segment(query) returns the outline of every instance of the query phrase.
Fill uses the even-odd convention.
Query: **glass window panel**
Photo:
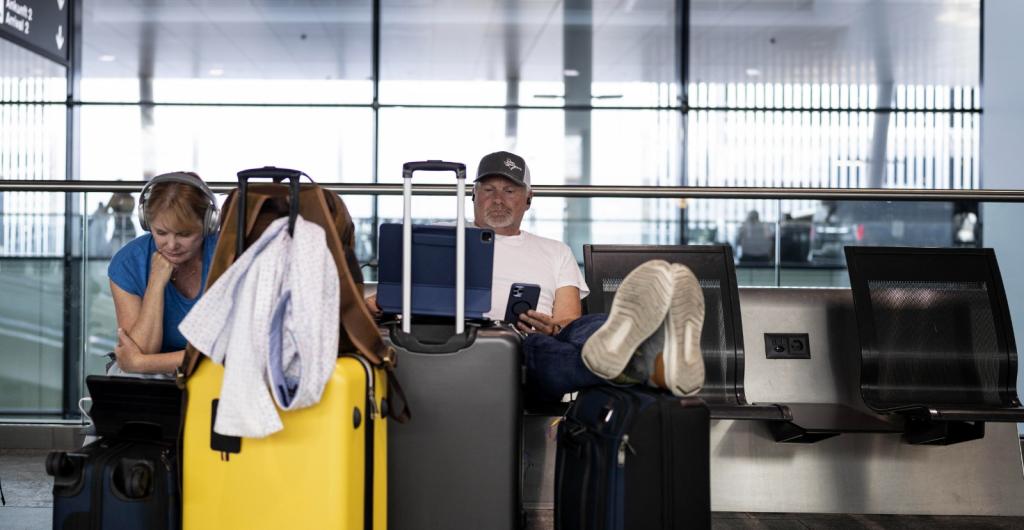
[[[61,413],[63,361],[63,287],[64,267],[61,258],[36,258],[2,257],[0,261],[0,279],[4,286],[4,295],[0,301],[0,389],[0,415],[48,414]]]
[[[64,250],[65,211],[64,194],[41,192],[2,192],[0,196],[0,257],[25,258],[61,257]]]
[[[140,98],[139,93],[140,80],[136,78],[87,78],[82,81],[81,100],[87,102],[106,102],[123,103],[143,100],[161,103],[248,104],[368,104],[372,99],[372,83],[367,80],[295,79],[269,79],[256,77],[235,79],[214,78],[210,79],[166,78],[153,80],[150,98]]]
[[[123,0],[96,0],[88,3],[88,14],[84,17],[81,96],[83,101],[131,102],[135,101],[237,103],[369,103],[372,99],[372,12],[370,0],[346,0],[332,3],[255,1],[183,2],[164,0],[140,4]]]
[[[56,102],[63,103],[67,95],[66,70],[64,66],[25,49],[10,41],[0,38],[0,102]]]
[[[876,201],[799,201],[785,200],[778,203],[782,216],[775,229],[781,231],[778,241],[781,263],[778,284],[785,286],[824,286],[849,287],[844,250],[845,246],[974,247],[982,246],[981,212],[977,203],[966,201],[954,202]],[[767,217],[773,221],[778,218],[770,215],[774,205],[765,204],[768,208]],[[741,258],[739,268],[745,266]]]
[[[693,111],[688,113],[687,180],[689,185],[705,186],[801,187],[854,188],[974,189],[979,187],[980,115],[972,112],[867,112],[831,111],[827,112],[787,111]],[[886,131],[885,145],[877,146],[874,137],[879,127]],[[873,167],[872,160],[878,157],[879,149],[883,149],[885,165],[880,168]]]
[[[106,365],[110,360],[107,354],[114,351],[117,341],[117,323],[112,296],[110,291],[107,270],[110,261],[109,257],[90,257],[85,263],[85,284],[83,290],[84,302],[83,306],[84,318],[86,323],[85,334],[86,343],[82,361],[84,375],[102,375],[106,373]]]
[[[679,85],[676,26],[678,1],[664,0],[637,3],[602,0],[587,2],[557,2],[550,0],[523,3],[453,0],[439,4],[411,5],[407,2],[384,0],[381,9],[382,34],[380,99],[385,104],[500,105],[559,106],[563,104],[606,106],[657,106],[678,105]]]
[[[0,177],[12,180],[60,180],[66,177],[66,134],[67,112],[64,104],[67,94],[66,71],[65,67],[19,47],[8,40],[0,39]],[[0,210],[5,206],[0,197]]]
[[[376,246],[377,234],[375,212],[376,197],[369,195],[340,195],[352,217],[355,228],[355,245],[357,261],[364,266],[362,273],[369,279],[372,274],[372,268],[366,265],[376,257]]]
[[[33,104],[0,102],[0,176],[5,179],[18,180],[64,180],[66,173],[66,138],[67,112],[64,104]]]
[[[885,108],[894,103],[897,108],[944,109],[976,109],[980,75],[980,0],[940,0],[925,2],[906,0],[879,2],[864,0],[827,0],[812,2],[752,2],[737,0],[696,1],[691,4],[689,68],[691,105],[761,107],[782,105],[809,108]],[[774,87],[776,95],[781,88],[783,95],[773,104],[756,102],[749,88],[753,85]]]
[[[208,181],[234,181],[239,170],[271,164],[303,170],[319,183],[371,181],[372,112],[369,108],[323,108],[154,106],[151,111],[139,106],[86,106],[82,107],[81,142],[81,173],[83,180],[141,180],[143,176],[181,169],[195,170]],[[143,113],[150,113],[151,125],[143,128]]]
[[[567,242],[580,258],[583,244],[622,244],[675,245],[680,243],[681,210],[680,201],[672,199],[606,198],[582,199],[564,199],[569,205],[567,211],[573,211],[572,204],[577,202],[584,203],[589,201],[590,216],[586,218],[567,217],[564,222],[566,226],[564,233],[550,236]]]
[[[111,258],[122,246],[143,232],[137,227],[136,214],[137,194],[86,193],[81,194],[84,230],[80,231],[82,253],[83,281],[82,289],[83,351],[80,365],[82,373],[81,388],[85,390],[85,376],[106,373],[107,354],[113,351],[117,341],[117,321],[107,271]]]
[[[974,247],[982,246],[982,211],[976,202],[809,200],[782,199],[703,199],[688,202],[686,240],[687,244],[729,244],[736,260],[738,282],[742,286],[780,286],[849,287],[844,248],[849,246]]]
[[[64,270],[63,249],[65,220],[64,193],[23,192],[4,192],[0,206],[0,281],[3,285],[4,296],[0,303],[0,389],[0,416],[10,415],[19,416],[61,413],[63,383],[64,297]]]

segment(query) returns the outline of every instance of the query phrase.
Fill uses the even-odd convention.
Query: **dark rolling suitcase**
[[[470,324],[460,331],[449,323],[414,325],[404,330],[395,323],[381,329],[397,354],[396,373],[415,412],[408,423],[391,425],[388,446],[388,521],[390,529],[490,529],[517,528],[521,525],[520,494],[521,354],[519,336],[509,328]],[[455,171],[462,189],[465,177],[465,165],[432,161],[405,165],[406,201],[410,198],[409,180],[414,170]],[[455,245],[465,248],[464,233],[458,225]],[[410,252],[403,252],[403,259],[411,259]],[[405,223],[410,223],[407,207]],[[402,322],[410,323],[406,314]]]
[[[555,528],[559,530],[601,530],[710,528],[709,412],[702,400],[695,398],[680,398],[639,387],[626,388],[603,386],[582,391],[558,427],[555,487]]]
[[[136,529],[173,530],[180,527],[180,491],[178,477],[176,438],[180,419],[181,394],[173,381],[151,380],[123,377],[90,376],[87,380],[94,404],[91,411],[100,439],[76,451],[49,453],[45,470],[54,477],[53,529],[58,530],[83,529]]]

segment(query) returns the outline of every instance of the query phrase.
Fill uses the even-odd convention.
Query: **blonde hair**
[[[145,216],[147,225],[151,227],[155,217],[164,213],[169,214],[171,223],[177,228],[191,229],[202,231],[206,211],[211,207],[209,199],[204,192],[196,186],[179,182],[164,182],[154,185],[149,192],[145,202]],[[201,182],[199,175],[192,172],[185,173],[194,177]]]

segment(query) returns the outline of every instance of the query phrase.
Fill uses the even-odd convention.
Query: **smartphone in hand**
[[[519,315],[524,312],[532,309],[536,309],[539,299],[540,291],[540,286],[535,284],[518,283],[514,283],[510,289],[504,321],[505,322],[513,325],[519,321]]]

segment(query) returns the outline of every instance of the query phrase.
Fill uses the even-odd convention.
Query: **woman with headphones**
[[[142,190],[139,200],[139,223],[147,233],[129,242],[115,254],[108,268],[108,273],[118,326],[118,343],[114,353],[117,361],[108,370],[109,374],[131,373],[170,374],[181,364],[186,341],[177,328],[204,290],[209,268],[217,241],[217,209],[215,196],[198,175],[191,172],[175,172],[155,176]]]

